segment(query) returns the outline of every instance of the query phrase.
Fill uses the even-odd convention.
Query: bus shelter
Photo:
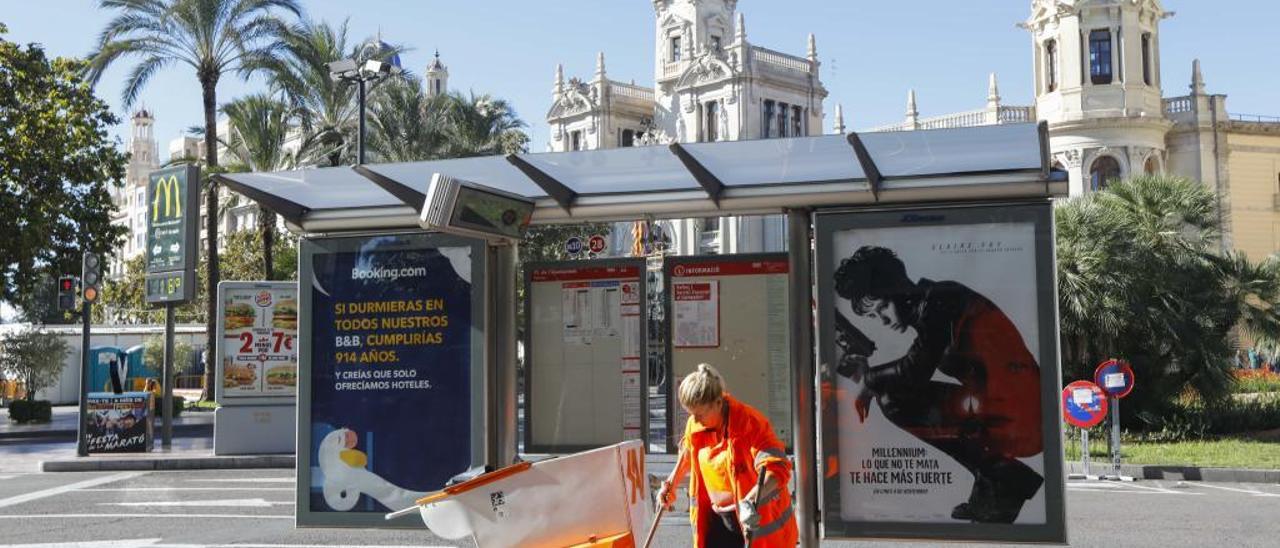
[[[425,231],[421,223],[434,181],[441,175],[530,200],[532,225],[783,213],[787,228],[787,303],[791,399],[789,442],[795,458],[795,508],[803,546],[817,545],[820,529],[826,538],[912,538],[1064,542],[1065,533],[1058,397],[1057,323],[1053,269],[1051,198],[1067,195],[1067,175],[1052,169],[1044,123],[921,131],[873,133],[486,157],[214,176],[219,182],[277,212],[301,238],[297,520],[300,525],[374,526],[397,505],[442,486],[442,479],[476,465],[507,466],[517,459],[516,245]],[[921,372],[892,376],[912,354],[955,357],[959,347],[990,348],[989,334],[1013,349],[997,357],[970,350],[907,393],[893,387]],[[1015,412],[1030,417],[1022,432],[984,426],[981,441],[919,418],[952,412],[983,425]],[[905,272],[902,301],[888,313],[873,258],[889,256]],[[460,363],[457,372],[361,366],[387,362]],[[958,328],[940,342],[930,322],[949,314],[949,325],[980,325],[971,334]],[[1006,380],[1001,394],[973,383],[979,377]],[[382,326],[414,328],[370,340]],[[984,369],[999,360],[1017,364],[1006,373]],[[999,452],[966,458],[976,447],[1002,446]],[[919,501],[946,496],[938,509]],[[917,307],[913,325],[903,302]],[[433,476],[416,470],[446,466]]]

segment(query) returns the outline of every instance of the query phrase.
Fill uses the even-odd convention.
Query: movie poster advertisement
[[[120,394],[95,392],[87,395],[86,402],[87,409],[86,424],[87,449],[90,454],[146,452],[152,450],[153,430],[150,412],[151,394],[147,392],[128,392]]]
[[[227,398],[273,396],[295,396],[297,384],[297,355],[296,344],[298,321],[297,285],[293,283],[226,282],[219,285],[220,310],[219,317],[222,346],[217,357],[220,361],[222,385],[221,394]]]
[[[337,513],[364,514],[371,524],[383,523],[382,514],[414,506],[414,500],[443,487],[449,479],[473,466],[476,413],[472,389],[483,385],[477,376],[480,336],[473,326],[483,325],[479,307],[484,294],[472,284],[484,282],[472,263],[484,260],[482,249],[466,240],[424,235],[390,235],[307,242],[302,287],[309,299],[302,308],[311,328],[305,339],[303,389],[310,395],[300,403],[300,445],[307,454],[299,479],[306,496],[300,500],[299,524],[308,525],[354,524],[332,516]],[[439,241],[459,242],[440,246]]]
[[[819,215],[818,244],[824,474],[825,516],[829,536],[1047,542],[1063,541],[1060,430],[1056,415],[1058,374],[1052,244],[1049,205],[981,207]]]

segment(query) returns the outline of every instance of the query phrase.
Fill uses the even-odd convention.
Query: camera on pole
[[[74,276],[63,276],[58,279],[57,298],[57,306],[59,310],[74,310],[76,305],[76,285]]]
[[[85,252],[83,256],[82,281],[81,295],[84,301],[88,303],[93,303],[97,301],[100,295],[101,269],[101,262],[100,258],[97,254],[90,252]]]

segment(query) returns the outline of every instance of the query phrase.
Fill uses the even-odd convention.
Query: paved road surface
[[[293,475],[291,470],[204,470],[183,472],[0,473],[0,546],[61,546],[81,548],[168,547],[304,548],[312,546],[457,546],[420,531],[315,529],[301,530],[293,528]],[[1131,484],[1070,483],[1068,490],[1069,528],[1072,546],[1126,546],[1167,548],[1177,546],[1275,547],[1280,544],[1280,485],[1189,483],[1179,488],[1175,482],[1150,481]],[[686,546],[690,535],[686,516],[677,514],[665,517],[655,546]],[[903,546],[896,543],[827,542],[823,546]]]

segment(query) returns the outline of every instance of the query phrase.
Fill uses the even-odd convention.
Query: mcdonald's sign
[[[164,287],[173,287],[176,281],[175,274],[181,273],[184,283],[180,284],[184,289],[194,287],[197,247],[199,203],[199,168],[195,166],[179,166],[150,173],[145,199],[147,228],[145,248],[146,258],[146,274],[151,278],[159,274],[167,274],[162,278],[169,280]],[[147,291],[147,302],[174,302],[176,296],[174,291],[158,292]],[[181,291],[178,300],[186,300],[191,291]]]

